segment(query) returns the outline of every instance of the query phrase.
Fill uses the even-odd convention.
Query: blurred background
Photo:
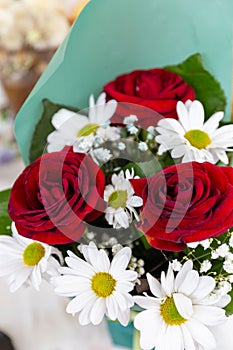
[[[55,52],[66,36],[74,21],[88,2],[88,0],[48,0],[44,1],[38,0],[0,0],[0,164],[1,168],[0,187],[5,188],[12,184],[15,175],[22,167],[22,163],[19,157],[18,151],[14,141],[13,130],[13,125],[15,116]]]

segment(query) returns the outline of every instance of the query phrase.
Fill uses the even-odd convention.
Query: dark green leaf
[[[233,313],[233,289],[229,294],[231,298],[231,302],[225,307],[226,313],[228,315],[232,315]]]
[[[9,200],[10,190],[6,190],[2,192],[0,192],[0,235],[11,235],[10,224],[11,226],[11,221],[8,214],[8,204]]]
[[[32,137],[31,145],[29,154],[29,158],[30,162],[34,161],[43,154],[44,151],[47,144],[47,137],[54,129],[53,125],[51,123],[52,117],[56,112],[62,108],[65,108],[73,111],[77,111],[77,109],[58,104],[52,102],[47,99],[43,99],[43,111],[42,116],[40,120],[36,126],[34,133]]]
[[[194,54],[182,63],[178,65],[170,66],[165,67],[166,69],[175,73],[181,76],[186,83],[193,87],[196,93],[196,99],[200,100],[204,106],[207,120],[213,113],[219,111],[224,111],[226,106],[226,98],[224,92],[221,87],[220,83],[216,80],[214,76],[209,73],[203,66],[202,59],[200,54]]]

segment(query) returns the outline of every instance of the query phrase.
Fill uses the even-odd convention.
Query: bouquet
[[[175,349],[179,350],[214,349],[216,345],[214,336],[209,327],[223,323],[233,311],[232,287],[233,279],[233,170],[231,166],[231,155],[233,144],[233,124],[223,120],[226,101],[224,93],[219,83],[203,66],[200,54],[194,54],[179,65],[125,72],[104,85],[102,93],[96,98],[90,90],[89,107],[82,109],[43,99],[43,112],[33,134],[30,149],[30,163],[16,181],[10,192],[1,193],[3,211],[8,203],[9,216],[3,215],[0,224],[0,276],[7,276],[11,293],[23,286],[32,286],[38,291],[43,277],[53,285],[55,294],[71,298],[66,311],[77,316],[81,325],[100,324],[105,316],[111,321],[117,321],[126,327],[133,316],[134,328],[139,331],[141,349]],[[200,78],[196,79],[192,72],[198,72]]]

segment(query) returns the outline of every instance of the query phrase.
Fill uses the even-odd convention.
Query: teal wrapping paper
[[[15,125],[15,133],[17,142],[25,163],[29,163],[29,153],[30,143],[35,126],[40,118],[42,110],[42,99],[47,98],[55,102],[85,109],[88,105],[88,98],[91,93],[96,94],[100,92],[104,84],[113,79],[118,75],[136,69],[158,67],[180,63],[189,56],[198,52],[202,55],[205,66],[220,82],[227,96],[227,107],[225,120],[230,118],[232,73],[232,28],[233,6],[232,0],[195,0],[148,0],[144,3],[140,0],[91,0],[72,27],[66,39],[56,53],[48,67],[41,77],[18,114]]]
[[[133,322],[130,322],[128,326],[127,327],[123,327],[120,323],[116,322],[113,322],[106,320],[108,330],[111,336],[112,341],[114,345],[121,346],[129,349],[133,349],[133,345],[134,329]]]

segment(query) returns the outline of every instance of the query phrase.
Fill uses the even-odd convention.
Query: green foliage
[[[0,235],[11,235],[10,224],[11,226],[11,221],[8,214],[8,204],[9,200],[10,190],[6,190],[2,192],[0,192]]]
[[[29,158],[30,162],[34,161],[44,153],[45,148],[47,144],[47,137],[53,130],[54,132],[54,128],[51,122],[53,115],[58,111],[63,108],[65,108],[73,111],[77,111],[77,109],[54,103],[47,99],[43,99],[43,111],[42,116],[35,128],[34,133],[32,137],[31,145],[29,153]]]
[[[143,177],[150,177],[154,175],[162,170],[161,164],[159,162],[157,157],[155,157],[151,160],[146,162],[140,162],[136,164],[144,175]]]
[[[231,302],[225,307],[226,313],[228,315],[232,315],[233,313],[233,290],[229,293],[227,294],[229,294],[231,298]]]
[[[216,80],[214,76],[212,75],[204,68],[201,56],[200,54],[194,54],[182,63],[178,65],[168,66],[164,68],[175,73],[181,76],[186,83],[193,87],[196,93],[196,99],[200,100],[204,106],[207,120],[213,113],[219,111],[224,111],[226,106],[226,98],[224,92],[221,87],[220,83]]]

